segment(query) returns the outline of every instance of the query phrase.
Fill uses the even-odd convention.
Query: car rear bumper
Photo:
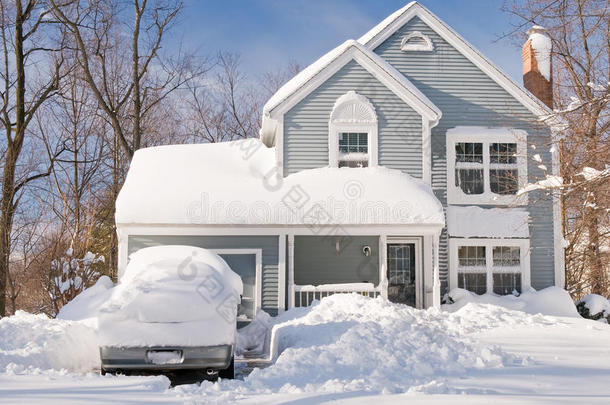
[[[223,370],[229,367],[233,353],[233,347],[230,345],[221,345],[217,346],[187,347],[115,347],[105,346],[100,348],[101,366],[103,370],[189,370],[195,369]],[[173,351],[181,353],[181,357],[178,362],[171,364],[156,364],[151,361],[146,353],[150,351]]]

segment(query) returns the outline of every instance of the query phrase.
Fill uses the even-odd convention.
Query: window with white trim
[[[450,288],[462,288],[478,294],[482,294],[492,292],[499,295],[520,294],[529,283],[529,265],[528,258],[529,240],[507,239],[453,239],[449,240],[452,259],[450,279]]]
[[[368,133],[364,132],[342,132],[338,134],[339,146],[338,167],[368,167],[369,156],[368,143]]]
[[[504,128],[458,127],[447,131],[447,148],[448,204],[471,204],[475,203],[496,204],[527,204],[527,195],[517,197],[517,190],[524,186],[527,180],[526,139],[527,134],[523,131]]]
[[[377,166],[377,115],[371,102],[365,97],[354,91],[350,91],[337,99],[329,120],[329,163],[331,167],[348,167],[357,168]]]
[[[485,246],[460,246],[458,249],[458,287],[480,294],[485,294],[487,283]]]

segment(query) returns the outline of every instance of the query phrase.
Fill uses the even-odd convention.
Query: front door
[[[411,242],[407,243],[387,243],[387,268],[388,290],[388,299],[392,302],[405,304],[413,307],[417,307],[417,255],[417,242]]]

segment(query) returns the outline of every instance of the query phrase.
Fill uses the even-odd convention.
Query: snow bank
[[[478,295],[466,290],[457,288],[450,291],[447,295],[454,303],[452,304],[443,305],[443,309],[452,312],[458,311],[469,304],[491,304],[513,310],[521,311],[530,314],[540,314],[553,316],[578,317],[578,313],[574,304],[568,292],[558,287],[549,287],[538,291],[532,289],[524,292],[518,297],[511,295],[500,296],[493,294],[488,294]]]
[[[131,255],[126,271],[108,299],[100,309],[99,318],[100,345],[125,347],[134,346],[160,346],[183,345],[188,346],[234,344],[237,306],[243,288],[241,278],[233,272],[222,258],[209,250],[187,246],[160,246],[142,249]]]
[[[0,371],[19,372],[30,369],[54,369],[58,370],[63,369],[73,372],[87,372],[99,367],[99,353],[97,343],[97,336],[95,330],[82,323],[50,318],[43,314],[35,315],[18,310],[15,315],[0,319]]]
[[[443,208],[427,184],[400,171],[381,167],[361,168],[321,168],[302,171],[284,178],[277,176],[274,151],[255,139],[213,144],[162,146],[138,150],[133,158],[127,178],[116,202],[116,220],[119,225],[132,223],[149,224],[320,224],[444,224]]]
[[[97,328],[97,318],[99,315],[99,310],[112,293],[111,288],[115,285],[108,276],[101,276],[94,285],[84,290],[68,303],[61,308],[57,316],[58,319],[77,321],[83,321],[92,327]]]
[[[439,389],[437,383],[450,376],[459,378],[470,370],[481,370],[523,363],[523,359],[508,354],[494,346],[481,345],[466,337],[464,333],[484,329],[484,324],[497,317],[495,313],[490,317],[478,314],[466,323],[461,315],[449,314],[436,310],[419,310],[406,306],[392,303],[379,297],[374,299],[355,294],[339,294],[325,298],[309,307],[290,310],[274,319],[273,329],[280,353],[274,364],[267,368],[254,370],[244,381],[221,381],[216,387],[205,383],[200,386],[179,387],[176,389],[206,398],[230,391],[235,395],[276,392],[283,393],[327,393],[353,391],[363,391],[373,393],[392,393],[427,390],[431,383],[435,390]]]
[[[274,319],[266,312],[262,310],[259,310],[254,320],[244,327],[237,331],[236,352],[237,355],[241,355],[247,352],[254,352],[262,355],[267,348],[265,347],[268,339],[268,333],[274,323]]]
[[[488,237],[492,238],[513,237],[529,237],[529,214],[525,209],[517,208],[496,208],[488,209],[472,206],[467,207],[453,206],[449,206],[447,212],[447,220],[448,232],[450,236],[459,237]]]

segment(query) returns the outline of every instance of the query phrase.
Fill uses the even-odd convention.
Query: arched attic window
[[[337,99],[330,117],[329,126],[329,163],[331,167],[364,167],[377,166],[377,143],[378,129],[377,116],[374,107],[367,98],[352,90]]]
[[[434,47],[432,42],[429,37],[422,33],[418,31],[414,31],[403,38],[401,42],[401,50],[406,52],[411,51],[433,51]]]

